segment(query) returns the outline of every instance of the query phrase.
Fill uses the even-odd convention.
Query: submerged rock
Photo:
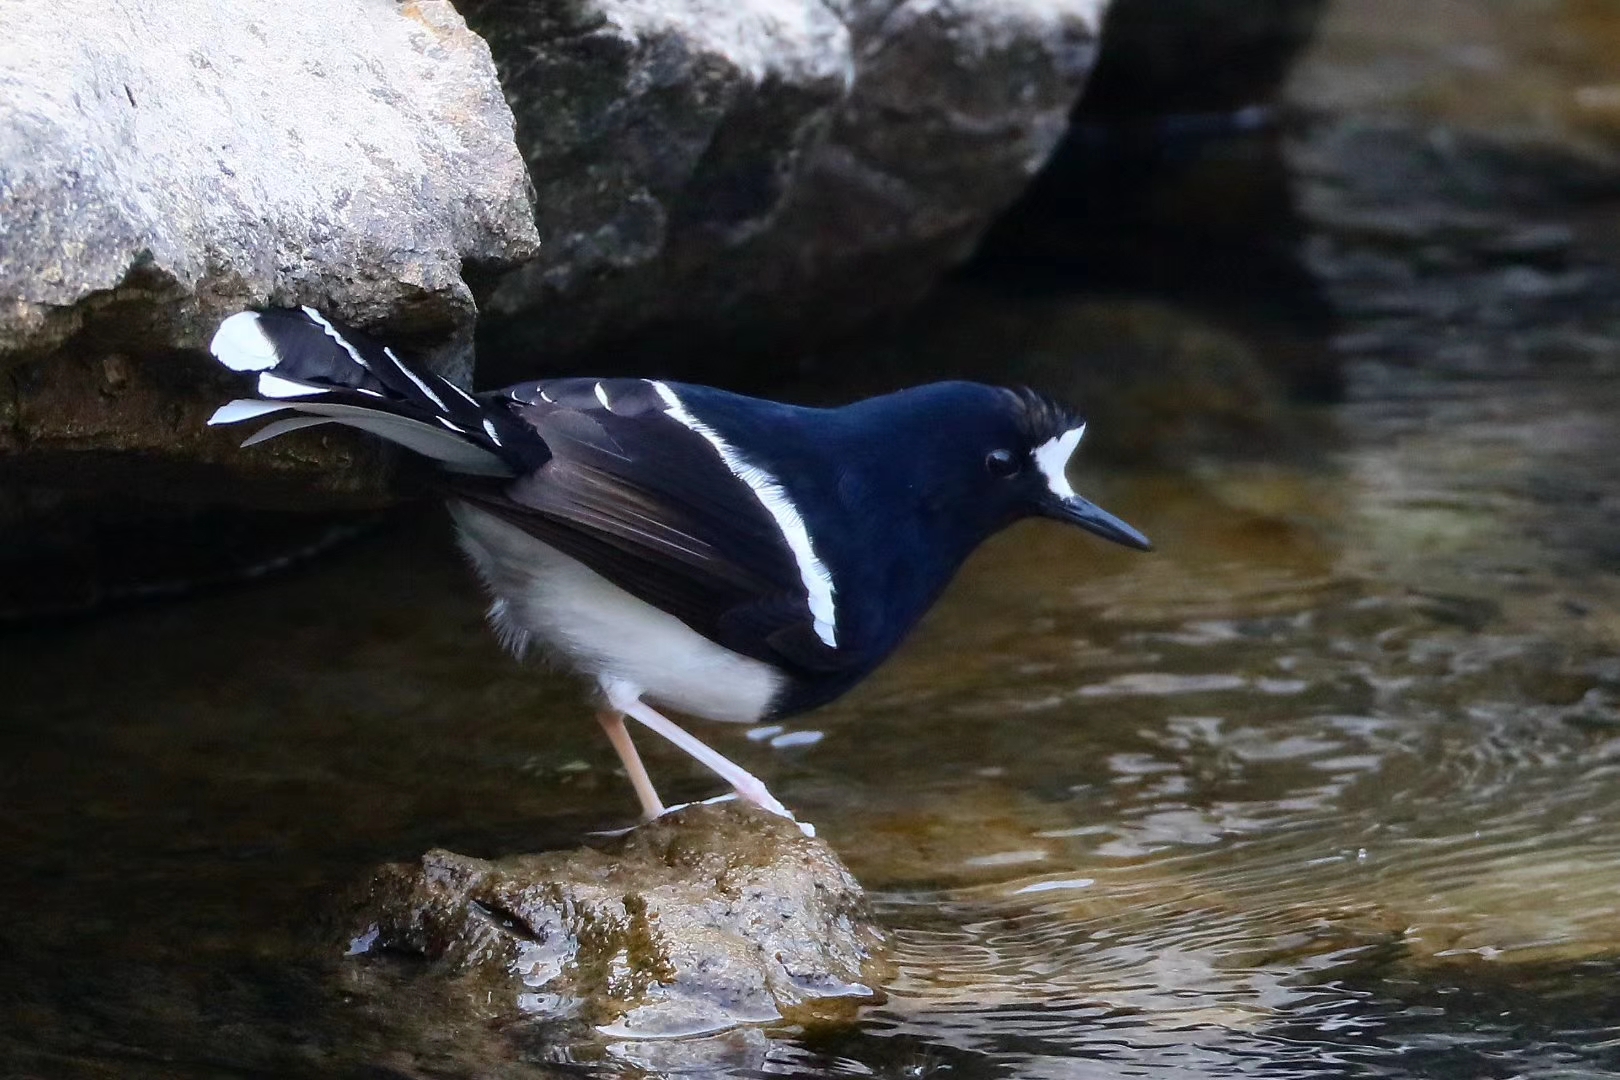
[[[881,1000],[884,943],[859,885],[826,843],[803,836],[796,824],[751,808],[720,804],[688,806],[599,847],[486,861],[436,849],[416,863],[384,867],[357,901],[350,945],[352,982],[375,997],[379,983],[434,984],[481,1017],[562,1022],[569,1030],[590,1026],[609,1036],[648,1037],[692,1035],[748,1024],[846,1013],[853,1005]]]

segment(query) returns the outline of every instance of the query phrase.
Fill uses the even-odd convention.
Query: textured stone
[[[511,120],[498,91],[486,48],[443,0],[390,4],[296,0],[268,9],[248,3],[175,2],[110,8],[78,0],[48,5],[0,0],[0,281],[0,358],[39,353],[67,341],[110,304],[136,340],[156,348],[200,346],[219,318],[246,304],[312,302],[356,322],[445,335],[474,314],[463,262],[497,269],[531,253],[534,239],[523,169],[510,143]]]
[[[446,1],[296,0],[275,5],[187,0],[121,5],[0,1],[0,443],[0,613],[82,607],[108,595],[172,587],[188,577],[172,558],[143,569],[141,552],[174,551],[203,535],[236,536],[237,526],[201,527],[198,506],[323,510],[376,505],[386,474],[378,448],[336,434],[297,438],[239,452],[240,434],[205,428],[210,411],[241,387],[200,353],[221,317],[249,305],[310,303],[418,349],[443,370],[466,378],[477,282],[533,253],[535,240],[528,183],[489,53]],[[250,545],[236,569],[275,559],[289,550]],[[275,529],[284,544],[300,545],[297,530]],[[39,572],[42,560],[61,572],[58,585]],[[194,578],[209,578],[217,567],[199,563]]]
[[[403,980],[398,999],[411,998],[423,979],[444,986],[446,1000],[473,1003],[479,1016],[591,1025],[609,1036],[652,1037],[681,1036],[792,1017],[801,1021],[881,999],[883,936],[871,920],[861,887],[824,842],[804,837],[795,824],[751,808],[723,804],[691,806],[636,829],[603,848],[513,857],[491,862],[435,850],[418,863],[384,867],[359,900],[352,923],[350,976],[356,987],[376,999],[380,986]]]
[[[501,281],[487,312],[493,316],[479,359],[507,375],[532,364],[535,349],[576,353],[594,344],[641,335],[677,345],[716,338],[779,341],[841,330],[914,298],[952,264],[966,256],[986,224],[1020,192],[1058,140],[1095,55],[1102,0],[981,0],[975,3],[823,3],[818,0],[585,0],[515,3],[473,0],[463,5],[470,24],[490,40],[536,186],[542,247],[539,259]]]
[[[234,437],[203,429],[208,412],[230,391],[228,381],[197,355],[220,318],[247,305],[309,303],[423,346],[441,363],[465,375],[474,301],[463,267],[490,273],[533,252],[528,186],[486,48],[445,2],[280,4],[272,11],[249,4],[177,3],[115,8],[80,2],[46,5],[0,2],[0,291],[0,370],[7,371],[0,457],[35,459],[58,452],[135,449],[176,461],[262,464],[318,474],[336,468],[327,487],[355,486],[343,444],[307,439],[299,449],[238,456]]]
[[[495,55],[446,1],[298,0],[267,9],[238,0],[107,7],[0,1],[0,400],[0,479],[21,494],[0,503],[0,528],[38,536],[39,508],[88,566],[123,521],[150,523],[159,548],[164,517],[190,534],[189,508],[204,504],[321,511],[382,502],[387,459],[377,447],[325,428],[239,452],[237,433],[207,430],[205,418],[238,384],[199,353],[221,316],[248,305],[312,303],[466,379],[475,299],[491,318],[479,352],[485,383],[535,373],[539,346],[551,371],[590,359],[629,337],[691,349],[718,379],[716,357],[748,356],[747,342],[777,345],[838,332],[914,299],[969,250],[989,221],[1021,191],[1058,139],[1094,58],[1105,0],[984,0],[890,4],[868,0],[534,0],[460,5]],[[142,455],[139,507],[104,466],[113,453]],[[77,586],[70,606],[152,585],[138,576]],[[611,366],[634,369],[635,354],[611,350]],[[0,595],[0,609],[32,606]]]

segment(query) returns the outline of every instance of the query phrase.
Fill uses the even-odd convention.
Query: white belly
[[[675,617],[636,598],[581,563],[492,514],[462,502],[450,502],[461,545],[496,599],[490,616],[507,642],[520,647],[531,639],[584,674],[599,680],[618,679],[639,689],[645,698],[679,711],[711,720],[751,723],[762,717],[783,688],[783,676],[769,665],[726,649],[702,636]]]

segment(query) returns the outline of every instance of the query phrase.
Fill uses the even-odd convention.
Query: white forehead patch
[[[1086,427],[1081,425],[1047,441],[1033,451],[1034,462],[1045,478],[1051,491],[1060,498],[1073,498],[1076,494],[1066,478],[1066,465],[1084,435]]]

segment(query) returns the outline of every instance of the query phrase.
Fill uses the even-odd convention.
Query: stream
[[[1241,455],[1172,471],[1081,465],[1075,486],[1150,533],[1160,550],[1139,556],[1039,522],[1018,526],[981,550],[905,650],[856,693],[779,731],[703,730],[822,831],[868,888],[896,943],[897,978],[854,1027],[739,1031],[696,1041],[555,1046],[539,1036],[446,1031],[409,1010],[386,1021],[333,988],[320,936],[329,900],[377,864],[440,845],[483,856],[573,844],[582,832],[628,823],[634,801],[570,679],[505,657],[482,625],[480,598],[436,508],[405,512],[314,564],[202,595],[9,634],[0,643],[6,718],[0,730],[0,1061],[16,1076],[481,1075],[955,1076],[1611,1076],[1620,1071],[1620,482],[1620,349],[1593,348],[1565,364],[1411,364],[1374,348],[1346,357],[1346,402],[1304,408],[1314,440],[1279,460]],[[644,747],[671,799],[712,795],[713,780],[676,752]]]

